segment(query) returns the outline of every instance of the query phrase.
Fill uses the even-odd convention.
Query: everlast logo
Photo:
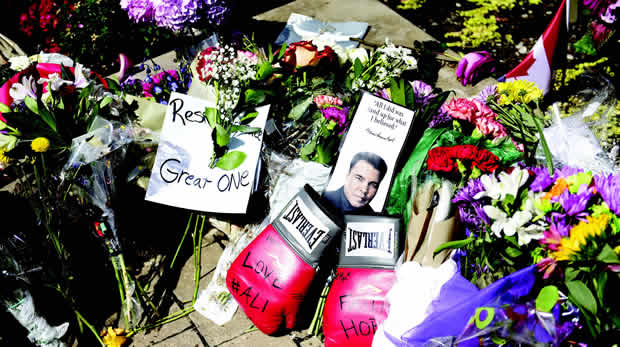
[[[294,204],[290,210],[282,218],[294,225],[299,232],[307,243],[311,250],[313,249],[318,241],[322,239],[327,232],[316,227],[306,218],[299,207],[297,199]]]
[[[393,251],[392,246],[392,229],[390,228],[388,232],[363,232],[355,230],[350,227],[347,227],[349,242],[347,252],[359,249],[380,249],[392,254]]]

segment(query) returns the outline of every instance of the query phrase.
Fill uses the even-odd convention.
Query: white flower
[[[42,84],[46,82],[48,83],[48,90],[51,89],[52,91],[56,91],[60,89],[63,85],[71,85],[74,83],[71,81],[63,80],[58,73],[53,73],[48,76],[48,78],[40,78],[38,81],[39,84]]]
[[[518,228],[518,245],[524,245],[528,244],[533,240],[538,240],[543,238],[544,236],[542,232],[547,229],[545,227],[537,224],[532,224],[525,228]]]
[[[27,68],[31,63],[30,59],[26,56],[17,56],[9,59],[10,67],[12,70],[17,71],[21,71]]]
[[[51,93],[48,89],[48,91],[42,94],[41,97],[41,101],[46,104],[50,104],[53,98]]]
[[[362,64],[364,64],[369,60],[369,56],[367,51],[365,48],[359,47],[357,48],[353,48],[348,50],[348,57],[350,61],[354,63],[357,57],[358,60],[359,59]]]
[[[90,74],[90,70],[86,68],[81,64],[77,62],[74,71],[75,79],[74,84],[76,88],[80,88],[80,89],[85,87],[88,86],[89,82],[87,78]]]
[[[475,195],[474,198],[477,199],[487,196],[495,200],[504,200],[508,195],[512,195],[516,199],[519,188],[529,179],[529,174],[527,170],[523,170],[519,168],[515,168],[510,174],[502,171],[499,175],[499,181],[492,175],[485,175],[480,178],[481,182],[484,186],[485,190]]]
[[[511,236],[515,234],[519,228],[531,220],[532,214],[528,211],[517,211],[510,217],[503,211],[491,205],[487,205],[483,207],[485,212],[493,221],[491,228],[492,232],[500,239],[502,236],[502,231],[507,236]]]
[[[26,96],[36,99],[36,84],[34,78],[31,76],[22,76],[22,83],[14,83],[11,87],[9,91],[9,95],[13,98],[15,104],[19,104],[24,101]]]

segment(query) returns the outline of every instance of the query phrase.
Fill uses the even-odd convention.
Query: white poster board
[[[213,102],[173,92],[170,98],[163,125],[158,149],[145,199],[150,201],[172,206],[205,212],[228,213],[245,213],[253,187],[262,143],[262,136],[269,109],[269,105],[256,108],[258,115],[248,126],[262,128],[259,132],[251,134],[236,135],[230,139],[229,149],[244,152],[247,156],[243,163],[235,169],[229,171],[209,167],[213,146],[210,127],[203,115],[205,108],[216,106]]]
[[[363,93],[360,102],[339,154],[338,159],[324,195],[337,207],[343,210],[342,205],[347,203],[341,193],[336,195],[339,190],[343,190],[346,197],[348,185],[349,191],[356,190],[348,194],[370,194],[356,191],[364,183],[356,184],[350,183],[357,178],[350,176],[351,163],[357,154],[371,153],[369,155],[382,159],[386,166],[386,171],[383,177],[378,183],[374,196],[367,196],[363,199],[371,199],[367,202],[361,202],[364,206],[355,208],[349,212],[344,208],[344,213],[354,213],[362,208],[367,209],[366,205],[370,206],[374,213],[381,213],[387,198],[394,173],[394,168],[411,127],[414,115],[414,111],[368,93]],[[360,180],[365,180],[369,177],[359,177]]]

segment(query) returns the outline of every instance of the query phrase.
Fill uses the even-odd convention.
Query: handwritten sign
[[[228,148],[244,152],[247,156],[244,162],[236,169],[229,171],[209,167],[214,145],[211,136],[211,128],[203,115],[205,108],[216,106],[212,102],[177,93],[172,93],[165,117],[158,149],[145,199],[153,202],[200,211],[224,213],[245,213],[250,195],[252,190],[262,142],[262,129],[259,133],[239,135],[232,137]],[[264,129],[269,109],[268,105],[257,108],[258,116],[248,125]]]
[[[394,167],[410,130],[414,114],[413,111],[371,94],[365,92],[362,97],[345,140],[342,146],[339,157],[327,187],[326,192],[335,191],[343,187],[346,196],[354,186],[351,182],[349,188],[345,190],[348,179],[352,179],[349,175],[352,160],[358,153],[367,152],[379,157],[386,163],[387,171],[375,189],[376,193],[371,197],[369,192],[364,198],[370,200],[368,204],[374,212],[381,212],[386,201],[394,171]],[[354,195],[362,194],[354,191]],[[367,189],[358,187],[354,189]]]

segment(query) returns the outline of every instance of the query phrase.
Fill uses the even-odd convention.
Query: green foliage
[[[426,0],[402,0],[400,4],[396,7],[399,9],[406,10],[415,10],[421,8],[426,2]]]
[[[470,10],[458,11],[459,16],[463,18],[463,24],[464,28],[459,31],[453,32],[449,32],[444,35],[447,38],[455,38],[459,40],[448,43],[448,47],[475,48],[487,43],[497,43],[502,41],[502,35],[498,31],[498,27],[496,19],[496,15],[503,11],[507,11],[511,10],[517,5],[525,5],[525,3],[532,5],[537,5],[541,3],[541,0],[468,0],[469,2],[479,6]]]
[[[596,55],[597,52],[591,33],[586,33],[581,39],[574,44],[574,47],[576,52],[581,53],[592,56]]]

